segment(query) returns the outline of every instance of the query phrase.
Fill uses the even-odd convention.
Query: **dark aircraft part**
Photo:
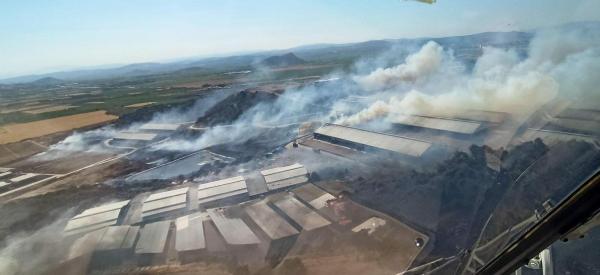
[[[436,3],[437,0],[413,0],[413,1],[425,3],[429,4],[433,4]]]
[[[507,274],[513,272],[520,267],[526,264],[533,258],[556,241],[562,239],[572,231],[583,225],[600,211],[600,169],[596,173],[577,188],[544,216],[531,228],[514,241],[488,263],[476,272],[479,274]]]

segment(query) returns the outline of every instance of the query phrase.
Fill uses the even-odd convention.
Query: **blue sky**
[[[287,48],[305,44],[354,42],[373,39],[456,35],[490,31],[525,30],[537,27],[555,25],[567,22],[600,19],[600,1],[536,0],[440,0],[434,5],[398,0],[299,0],[295,1],[277,0],[230,1],[226,0],[140,0],[136,1],[114,0],[52,0],[5,0],[0,2],[0,77],[5,77],[98,65],[170,60],[180,58],[224,54],[232,52]]]

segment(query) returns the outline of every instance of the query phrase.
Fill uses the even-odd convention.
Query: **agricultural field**
[[[65,81],[46,83],[39,82],[5,85],[0,85],[0,126],[9,124],[30,122],[103,110],[112,115],[120,116],[129,113],[143,107],[165,105],[184,102],[200,97],[212,90],[224,88],[240,88],[282,83],[297,82],[302,83],[312,80],[336,70],[342,69],[343,63],[316,64],[309,63],[286,68],[276,68],[258,71],[244,65],[211,69],[189,68],[167,73],[140,76],[118,77],[96,80],[90,80],[79,82]],[[248,73],[230,73],[241,71]]]
[[[107,114],[106,111],[96,111],[87,113],[65,116],[57,118],[47,119],[33,122],[13,124],[1,126],[0,131],[0,144],[11,143],[55,133],[79,128],[83,127],[108,122],[116,119],[119,117],[113,115]]]
[[[29,140],[27,141],[19,142],[7,144],[0,144],[0,165],[14,161],[20,159],[45,151],[47,147],[33,141]]]
[[[53,106],[50,106],[39,108],[23,111],[26,113],[29,114],[41,114],[51,112],[60,111],[69,109],[77,107],[78,106],[62,105],[57,105]]]

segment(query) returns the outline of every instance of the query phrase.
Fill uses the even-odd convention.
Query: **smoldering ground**
[[[518,117],[526,117],[541,106],[556,98],[565,98],[585,108],[598,94],[594,89],[600,80],[596,75],[600,61],[598,30],[562,29],[558,28],[540,31],[534,34],[529,44],[525,58],[518,50],[510,48],[483,47],[481,54],[471,67],[463,60],[454,56],[453,50],[444,47],[433,41],[426,42],[419,48],[412,44],[407,47],[418,49],[409,55],[398,65],[389,60],[399,60],[394,54],[405,55],[406,49],[387,52],[376,58],[357,62],[353,71],[342,75],[338,72],[334,76],[341,79],[322,86],[313,85],[286,90],[274,103],[259,104],[246,112],[238,119],[225,127],[216,127],[207,131],[196,140],[177,140],[160,145],[163,150],[197,150],[218,144],[244,142],[258,135],[262,130],[257,126],[267,124],[274,125],[283,124],[286,118],[313,112],[323,114],[313,120],[351,125],[370,123],[380,123],[376,128],[381,129],[381,120],[397,114],[422,114],[440,116],[452,116],[467,110],[479,110],[505,112]],[[348,104],[347,99],[353,96],[364,97],[363,104]]]

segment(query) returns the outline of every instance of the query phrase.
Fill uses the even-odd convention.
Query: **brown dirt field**
[[[0,131],[0,144],[15,142],[46,135],[59,132],[65,131],[114,120],[118,118],[117,116],[107,114],[106,111],[97,111],[92,112],[55,118],[32,122],[6,125],[1,127],[4,131]]]
[[[324,275],[333,274],[374,274],[372,275],[381,274],[394,274],[401,270],[393,269],[384,267],[375,260],[362,260],[359,255],[342,255],[342,256],[318,258],[312,258],[302,259],[302,264],[306,270],[304,274],[320,274]]]
[[[16,112],[21,112],[30,110],[43,108],[52,106],[48,104],[44,104],[42,105],[28,106],[24,106],[12,108],[3,108],[3,110],[0,110],[0,114],[6,114]]]
[[[48,148],[36,142],[30,141],[25,141],[23,142],[7,144],[0,144],[0,165],[4,165],[4,164],[36,154],[44,151]]]

